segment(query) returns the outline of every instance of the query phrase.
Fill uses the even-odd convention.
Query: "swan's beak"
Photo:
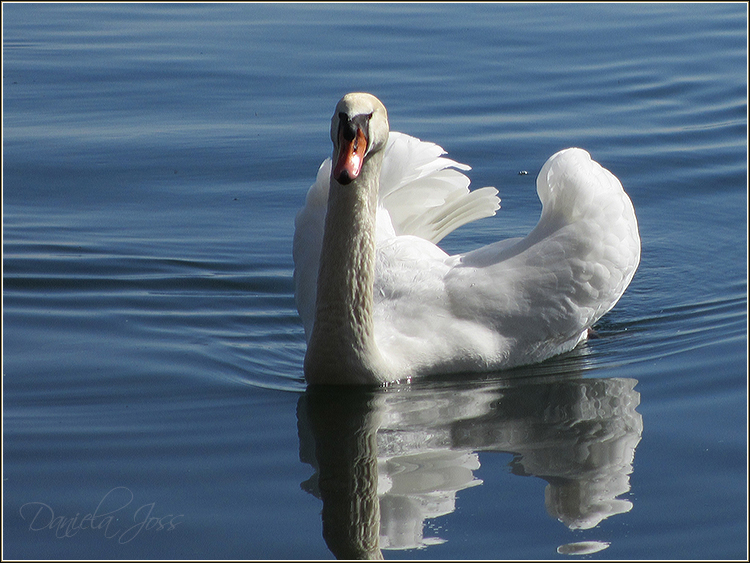
[[[358,177],[361,171],[364,158],[367,150],[368,140],[363,127],[354,120],[350,121],[346,116],[342,115],[340,121],[338,135],[338,153],[333,171],[333,176],[336,181],[345,186]]]

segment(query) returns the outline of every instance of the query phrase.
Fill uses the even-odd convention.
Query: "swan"
[[[640,261],[640,240],[634,208],[618,179],[581,149],[571,148],[555,153],[543,166],[537,178],[537,191],[543,207],[538,225],[524,238],[502,240],[463,254],[449,255],[436,245],[444,236],[470,221],[495,215],[500,203],[495,187],[468,190],[469,180],[462,172],[471,168],[447,158],[442,147],[390,130],[386,108],[373,94],[350,92],[338,102],[331,121],[332,157],[324,161],[296,219],[293,245],[295,298],[307,341],[303,373],[308,384],[382,384],[426,375],[499,370],[538,362],[570,350],[587,337],[588,329],[615,305],[631,281]]]

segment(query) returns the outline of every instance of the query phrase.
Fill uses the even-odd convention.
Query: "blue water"
[[[3,4],[3,549],[5,558],[68,559],[324,559],[362,553],[376,541],[390,559],[566,559],[588,553],[591,559],[747,559],[747,5],[743,4],[484,4],[462,5],[90,4]],[[348,90],[372,91],[386,103],[392,128],[442,145],[454,159],[471,165],[472,186],[496,185],[503,205],[497,216],[466,226],[443,241],[449,253],[528,233],[540,215],[533,179],[546,158],[561,148],[580,145],[619,177],[637,209],[643,247],[641,267],[621,301],[596,327],[600,337],[539,366],[472,378],[450,377],[380,390],[306,392],[302,372],[305,338],[294,307],[291,250],[294,217],[321,162],[330,153],[329,120],[337,99]]]

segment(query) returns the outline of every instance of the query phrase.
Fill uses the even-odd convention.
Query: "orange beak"
[[[347,125],[343,124],[339,127],[339,150],[336,162],[332,173],[335,180],[345,186],[358,177],[361,171],[364,157],[367,149],[367,138],[361,127],[354,125],[355,131],[353,137],[350,127],[347,134]]]

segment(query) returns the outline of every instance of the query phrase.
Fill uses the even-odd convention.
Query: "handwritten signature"
[[[125,544],[131,541],[144,531],[157,532],[174,530],[181,522],[183,514],[170,514],[158,517],[155,512],[155,503],[148,503],[141,506],[133,513],[132,521],[135,523],[131,525],[129,521],[125,524],[125,509],[133,503],[134,496],[131,490],[126,487],[120,486],[112,489],[106,493],[93,512],[82,516],[79,512],[72,516],[56,515],[52,507],[44,502],[29,502],[20,507],[21,519],[29,521],[29,530],[34,532],[53,531],[57,538],[71,538],[84,530],[100,531],[106,539],[116,540],[119,544]]]

